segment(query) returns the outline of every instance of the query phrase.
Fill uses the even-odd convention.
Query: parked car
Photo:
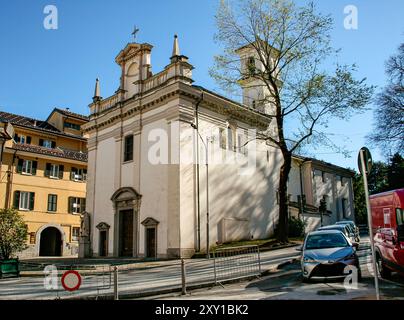
[[[351,240],[352,243],[357,243],[355,234],[354,233],[351,228],[347,225],[339,225],[333,224],[335,225],[330,225],[321,227],[316,230],[322,231],[320,230],[337,230],[342,232],[347,238]]]
[[[375,255],[380,276],[384,278],[390,278],[392,270],[398,272],[404,275],[404,188],[370,196],[370,201],[372,216],[372,228],[374,237]]]
[[[359,229],[353,221],[349,220],[344,220],[334,223],[338,225],[342,224],[345,224],[349,226],[352,230],[355,235],[356,239],[355,238],[356,242],[360,242],[360,236]]]
[[[302,249],[301,266],[303,278],[304,281],[321,279],[322,280],[345,278],[347,275],[347,266],[353,266],[357,268],[358,273],[358,282],[361,278],[361,272],[358,257],[356,253],[356,249],[351,242],[341,231],[335,230],[322,230],[311,232],[306,237]]]

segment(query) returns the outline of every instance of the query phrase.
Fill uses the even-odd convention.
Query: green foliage
[[[404,158],[397,153],[390,158],[388,164],[381,162],[374,162],[370,173],[368,179],[369,194],[375,194],[404,187]],[[367,223],[367,218],[365,194],[362,175],[356,174],[353,180],[354,202],[356,223],[363,224]]]
[[[386,191],[390,190],[387,173],[388,171],[388,165],[382,162],[374,162],[370,173],[368,177],[368,181],[369,193],[371,194],[375,194]]]
[[[299,238],[304,236],[305,232],[306,222],[297,218],[293,217],[290,217],[288,221],[288,237]],[[274,233],[275,236],[278,237],[279,231],[279,226],[278,224],[275,228]]]
[[[289,220],[288,226],[289,228],[288,233],[289,237],[302,237],[304,236],[306,223],[302,220],[298,219],[294,217],[291,217]]]
[[[9,259],[16,253],[20,252],[26,248],[26,241],[28,234],[27,225],[26,225],[22,216],[19,212],[13,209],[0,209],[0,258],[5,259]]]
[[[380,147],[381,150],[394,150],[402,153],[404,148],[404,42],[399,47],[397,53],[389,58],[386,64],[386,73],[388,80],[387,84],[378,95],[376,100],[377,106],[374,111],[374,131],[369,135],[368,139]]]
[[[357,224],[367,224],[367,212],[365,198],[365,194],[362,176],[358,173],[354,175],[353,182],[354,201],[355,215],[355,220]]]
[[[398,153],[397,153],[391,157],[387,172],[387,176],[390,189],[395,189],[404,188],[404,158]]]

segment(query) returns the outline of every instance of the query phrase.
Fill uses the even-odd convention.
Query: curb
[[[157,296],[171,293],[175,293],[182,292],[182,286],[178,286],[176,287],[167,288],[165,289],[151,290],[140,292],[123,292],[119,294],[119,299],[132,299],[147,297]],[[78,297],[73,297],[61,298],[61,300],[114,300],[114,294],[109,293],[98,297],[93,295]],[[212,288],[216,286],[214,282],[206,282],[204,283],[187,285],[186,288],[188,290],[193,290],[205,288]],[[236,279],[221,281],[218,285],[222,284],[227,284],[236,283],[244,281],[247,281],[261,277],[265,271],[259,276],[250,276]]]
[[[260,275],[243,277],[244,278],[233,279],[221,281],[216,284],[213,282],[208,282],[196,284],[190,284],[186,286],[186,290],[193,290],[207,288],[212,288],[218,285],[230,284],[253,280],[254,279],[258,279],[265,276],[283,276],[287,275],[291,273],[296,273],[296,271],[286,271],[282,274],[278,274],[280,269],[282,265],[286,265],[294,263],[298,259],[293,259],[274,266],[264,271],[262,271]],[[183,287],[179,286],[169,288],[153,290],[153,289],[141,292],[123,292],[119,294],[119,299],[134,299],[157,296],[164,295],[172,293],[177,293],[182,292],[182,288]],[[79,297],[75,297],[61,298],[64,300],[114,300],[114,296],[113,293],[109,293],[98,297],[93,295]]]

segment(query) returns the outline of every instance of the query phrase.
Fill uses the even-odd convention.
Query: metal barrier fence
[[[67,265],[58,264],[52,265],[36,264],[24,264],[23,269],[27,272],[32,272],[32,276],[24,276],[18,280],[3,281],[0,285],[0,299],[109,299],[138,298],[156,295],[167,292],[181,292],[185,294],[187,289],[219,284],[227,280],[239,279],[254,276],[259,276],[261,272],[260,252],[258,246],[245,246],[219,249],[213,251],[210,259],[195,259],[160,261],[145,261],[120,265],[105,264],[101,265],[91,265],[87,264]],[[76,271],[81,279],[81,284],[76,291],[67,291],[62,285],[62,277],[70,270]]]
[[[44,280],[43,284],[44,288],[48,293],[54,295],[55,299],[66,298],[76,298],[90,296],[97,298],[102,296],[112,290],[113,282],[113,267],[108,264],[106,265],[64,265],[48,266],[48,269],[44,271]],[[74,291],[65,290],[62,284],[62,278],[65,273],[72,270],[77,271],[80,276],[81,282],[79,289]],[[56,266],[56,270],[52,268]]]
[[[232,280],[254,276],[259,276],[261,273],[261,264],[259,246],[249,246],[232,247],[213,250],[214,266],[214,272],[215,284],[219,283],[226,280]]]

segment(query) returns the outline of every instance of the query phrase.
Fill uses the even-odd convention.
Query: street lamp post
[[[206,139],[206,143],[200,134],[197,125],[193,123],[191,123],[192,128],[196,129],[197,133],[203,144],[205,148],[205,152],[206,164],[205,163],[206,169],[206,256],[209,260],[210,259],[210,255],[209,248],[210,245],[209,240],[209,174],[208,153],[208,136]],[[199,166],[199,159],[197,159],[198,163]]]

